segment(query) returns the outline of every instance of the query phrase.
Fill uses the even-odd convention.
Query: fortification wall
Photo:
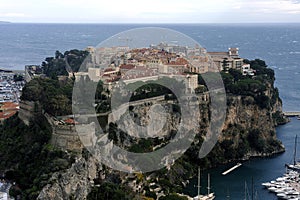
[[[22,100],[19,104],[20,108],[18,115],[19,118],[28,126],[30,122],[34,117],[37,114],[41,113],[42,111],[41,107],[39,103],[34,101],[27,101]]]
[[[51,116],[46,113],[44,115],[52,127],[52,136],[50,142],[54,147],[64,150],[78,151],[79,153],[83,148],[83,146],[77,133],[74,125],[63,125],[59,124],[59,122],[54,120]]]

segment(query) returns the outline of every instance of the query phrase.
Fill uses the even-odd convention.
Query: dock
[[[300,111],[286,111],[282,113],[287,117],[291,117],[300,116]]]
[[[226,171],[222,173],[222,175],[226,175],[232,171],[236,169],[242,165],[243,164],[239,163],[238,164]]]

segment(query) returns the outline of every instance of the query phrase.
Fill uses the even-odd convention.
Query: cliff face
[[[207,132],[210,118],[210,109],[209,93],[198,94],[198,99],[200,115],[196,117],[199,125],[195,139],[190,148],[186,151],[184,155],[167,167],[154,173],[144,181],[140,180],[139,193],[143,192],[145,193],[149,192],[150,184],[153,184],[159,188],[158,191],[178,192],[190,177],[195,176],[196,166],[207,168],[238,160],[248,159],[254,156],[267,156],[284,151],[283,145],[277,140],[275,127],[280,124],[286,123],[287,119],[283,115],[282,110],[282,106],[277,89],[273,86],[275,78],[273,72],[264,66],[256,66],[257,72],[259,72],[256,77],[246,77],[239,75],[235,72],[227,73],[222,74],[227,94],[227,113],[222,132],[218,139],[218,143],[214,147],[212,151],[203,159],[198,158],[200,148]],[[177,132],[179,123],[181,118],[180,107],[175,101],[169,101],[161,100],[153,101],[149,100],[140,100],[140,104],[131,104],[128,112],[125,108],[118,113],[115,120],[111,114],[108,118],[110,122],[106,131],[109,137],[114,143],[122,148],[132,152],[139,153],[155,151],[159,148],[163,148]],[[103,174],[105,170],[98,168],[95,161],[80,158],[71,168],[66,171],[54,174],[50,182],[42,191],[38,199],[85,199],[92,185],[91,181],[95,179],[100,182],[101,178],[97,178],[96,174]],[[131,191],[135,191],[137,185],[127,175],[121,178],[123,183],[130,183]],[[151,133],[147,135],[141,135],[142,132]],[[146,131],[138,128],[140,127],[146,127]],[[115,171],[110,174],[117,174]],[[193,129],[196,127],[188,127]],[[141,140],[141,136],[145,136]],[[155,188],[156,195],[158,193]]]
[[[99,169],[96,161],[92,158],[86,159],[80,158],[73,163],[71,167],[64,172],[58,172],[53,175],[49,180],[50,184],[47,184],[40,193],[37,199],[42,200],[51,200],[55,199],[56,200],[75,199],[82,200],[86,199],[93,181],[96,178],[98,170],[101,170],[101,168]]]
[[[285,149],[276,138],[275,126],[286,121],[282,113],[280,100],[276,95],[276,91],[271,87],[266,91],[266,95],[270,101],[267,107],[262,108],[253,96],[227,94],[227,114],[223,129],[223,133],[219,136],[219,141],[211,152],[206,158],[199,160],[198,157],[199,150],[206,133],[206,128],[209,122],[209,98],[202,98],[204,95],[199,95],[199,101],[200,115],[198,119],[200,126],[198,133],[193,144],[183,157],[177,161],[163,173],[159,172],[152,176],[158,178],[163,183],[168,180],[171,185],[182,185],[195,172],[192,170],[186,170],[195,165],[200,165],[207,168],[220,164],[242,159],[248,159],[252,156],[266,156],[283,151]],[[180,118],[180,113],[175,102],[160,101],[162,102],[148,102],[146,104],[136,105],[131,107],[129,113],[123,116],[114,124],[110,124],[108,131],[110,139],[114,140],[114,143],[123,148],[137,153],[151,151],[161,147],[159,144],[166,144],[170,138],[176,134],[177,128]],[[97,167],[96,162],[91,158],[87,161],[81,157],[73,164],[71,168],[64,172],[54,174],[50,180],[50,183],[44,187],[38,198],[39,199],[86,199],[88,193],[93,185],[91,181],[97,178],[97,173],[103,173],[102,168]],[[133,122],[142,126],[148,126],[156,135],[156,139],[149,139],[149,143],[144,140],[134,139],[140,133],[133,128]],[[127,177],[123,177],[123,182],[128,182]],[[164,184],[154,183],[160,185],[161,188],[165,188]],[[126,130],[135,130],[129,134]],[[133,121],[129,124],[129,117]],[[157,103],[161,105],[152,107]],[[149,138],[155,137],[153,135],[149,135]],[[133,192],[135,187],[131,187]],[[149,185],[145,182],[145,186]]]
[[[196,164],[202,164],[203,167],[212,167],[221,164],[231,162],[235,160],[248,159],[253,156],[266,156],[284,151],[284,146],[277,140],[275,127],[279,124],[286,123],[287,119],[283,116],[281,102],[277,94],[277,90],[270,85],[265,92],[266,98],[266,102],[260,102],[252,96],[227,94],[227,113],[222,132],[218,139],[218,142],[211,152],[206,158],[199,160],[198,157],[199,150],[205,137],[209,123],[209,98],[201,98],[205,95],[199,95],[198,98],[200,114],[197,119],[199,123],[198,133],[191,147],[187,152],[185,157],[186,161]],[[111,137],[117,145],[140,153],[141,150],[148,151],[152,151],[161,146],[160,143],[167,144],[169,139],[176,134],[181,114],[177,111],[180,106],[173,102],[169,104],[165,101],[161,101],[159,110],[155,111],[155,114],[151,113],[156,109],[153,107],[154,103],[150,103],[132,106],[130,113],[120,118],[109,131]],[[136,138],[141,131],[133,127],[137,124],[144,126],[148,126],[147,129],[151,129],[150,133],[156,133],[156,137],[162,140],[149,139],[148,143],[142,140],[131,138]],[[155,137],[150,134],[149,138]],[[129,123],[130,119],[133,122]]]
[[[287,122],[282,113],[281,107],[281,103],[278,98],[275,103],[269,108],[262,108],[256,104],[254,98],[250,96],[228,96],[228,101],[227,116],[224,125],[223,134],[220,136],[219,141],[222,147],[225,147],[224,154],[229,153],[228,149],[235,150],[240,154],[230,155],[224,155],[225,157],[233,159],[244,158],[246,159],[252,156],[264,156],[284,151],[283,145],[277,140],[275,127],[280,123]],[[279,115],[275,119],[274,115]],[[240,148],[244,148],[242,152]]]

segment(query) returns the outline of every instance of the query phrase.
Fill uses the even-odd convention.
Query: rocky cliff
[[[144,180],[140,180],[138,186],[141,193],[154,192],[163,195],[165,190],[174,191],[180,191],[186,181],[196,173],[196,167],[200,164],[203,168],[207,168],[234,161],[248,159],[254,156],[266,156],[284,151],[283,145],[277,140],[275,127],[279,124],[287,122],[282,113],[281,106],[281,102],[277,95],[277,90],[270,86],[265,93],[269,100],[267,106],[263,107],[257,103],[257,99],[250,95],[239,95],[227,94],[227,113],[222,135],[218,138],[218,142],[210,154],[205,159],[198,159],[199,150],[204,139],[210,118],[209,113],[209,98],[203,98],[204,93],[198,95],[198,100],[200,111],[200,116],[198,116],[199,128],[194,142],[187,152],[178,160],[166,169],[161,170],[145,176]],[[176,134],[177,128],[180,118],[180,113],[176,102],[165,101],[155,102],[131,106],[128,113],[120,117],[120,120],[110,124],[107,130],[109,134],[110,139],[114,140],[114,143],[123,148],[137,153],[154,151],[166,144]],[[96,176],[97,172],[102,173],[101,168],[97,168],[97,163],[93,160],[85,160],[80,158],[70,169],[62,173],[57,173],[53,175],[50,182],[39,195],[39,199],[66,199],[70,198],[79,199],[85,199],[93,184],[90,181],[94,180],[98,182],[103,179]],[[149,139],[136,139],[139,133],[133,128],[133,124],[129,124],[129,117],[135,123],[142,126],[151,125],[147,127],[157,134],[154,138],[149,136]],[[133,180],[131,176],[123,176],[122,181],[128,185],[131,191],[135,191],[137,186],[137,180]],[[153,189],[148,189],[152,183],[158,186],[157,191]],[[129,134],[127,130],[135,130]],[[160,106],[153,106],[159,102]]]
[[[101,169],[95,160],[91,157],[86,159],[82,157],[76,160],[69,169],[63,172],[58,172],[53,174],[49,181],[49,184],[46,185],[40,193],[37,199],[42,200],[51,200],[55,199],[56,200],[75,199],[82,200],[86,199],[94,180],[97,176],[97,171],[101,170]]]
[[[95,193],[95,198],[101,196],[96,193],[106,192],[117,193],[127,185],[126,192],[137,192],[148,196],[162,195],[180,191],[188,179],[195,175],[197,167],[207,168],[234,161],[248,159],[254,156],[266,156],[284,151],[284,147],[276,137],[275,127],[280,124],[286,123],[287,119],[283,116],[278,91],[274,86],[274,72],[266,67],[265,63],[255,60],[250,64],[257,72],[257,76],[253,77],[242,76],[238,70],[221,73],[227,93],[227,115],[223,126],[222,133],[212,151],[204,159],[198,159],[199,151],[207,133],[207,128],[210,122],[210,98],[208,92],[199,92],[197,102],[199,106],[200,113],[195,119],[199,124],[194,141],[184,155],[161,170],[149,174],[133,176],[123,174],[121,182],[111,178],[105,180],[121,186],[108,186],[103,184],[105,177],[99,177],[98,174],[105,174],[103,168],[86,152],[82,154],[77,154],[77,160],[69,168],[53,174],[38,196],[38,199],[87,199],[90,190]],[[167,144],[177,133],[181,115],[180,106],[176,101],[160,100],[151,101],[142,99],[139,104],[132,104],[126,113],[121,112],[114,121],[110,114],[108,121],[113,123],[106,124],[102,127],[107,127],[105,131],[110,139],[118,146],[132,152],[139,153],[155,151]],[[57,108],[51,115],[57,115],[61,113],[61,108],[65,109],[64,113],[68,113],[70,109],[66,109],[70,103],[66,98],[72,95],[66,95],[61,91],[56,91],[54,86],[56,81],[38,79],[31,83],[32,88],[28,87],[24,93],[27,100],[22,104],[19,116],[28,125],[35,112],[39,112],[46,107],[50,112]],[[50,142],[56,147],[80,151],[82,147],[77,138],[74,138],[75,131],[74,127],[63,128],[52,124],[52,138]],[[147,132],[153,133],[141,139],[141,130],[134,128],[137,124],[141,127],[146,126]],[[47,87],[49,94],[57,93],[55,101],[48,101],[46,97]],[[70,84],[63,87],[70,93],[72,88]],[[93,187],[93,181],[100,183],[99,187]],[[119,174],[109,169],[109,173],[113,175]],[[37,88],[39,93],[33,92]],[[101,190],[102,185],[106,187]],[[38,105],[33,102],[40,102]],[[77,141],[75,143],[67,141]],[[56,102],[56,105],[50,102]]]

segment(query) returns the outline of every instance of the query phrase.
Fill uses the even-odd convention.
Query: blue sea
[[[275,84],[279,89],[283,104],[283,111],[300,111],[300,24],[191,24],[187,25],[179,24],[174,25],[166,24],[155,25],[129,24],[116,24],[112,25],[108,24],[0,24],[0,68],[11,69],[24,69],[24,65],[35,64],[41,64],[43,60],[47,57],[53,56],[56,49],[62,52],[72,49],[84,49],[88,46],[96,46],[102,41],[119,32],[134,28],[154,26],[173,29],[189,36],[198,42],[209,51],[225,51],[230,47],[238,47],[240,50],[240,56],[244,58],[251,59],[259,58],[265,60],[270,67],[275,70],[276,78]],[[212,176],[212,187],[217,195],[217,200],[226,199],[241,200],[244,196],[244,183],[247,182],[249,189],[251,185],[250,181],[253,177],[258,199],[277,199],[274,195],[269,193],[261,188],[260,183],[274,179],[284,173],[284,163],[291,160],[294,136],[300,131],[300,120],[293,119],[291,123],[277,128],[277,133],[278,137],[286,147],[286,152],[278,156],[272,158],[251,160],[237,170],[225,177],[220,176],[222,170],[230,166],[226,166],[211,170]],[[190,189],[191,194],[197,190]]]

